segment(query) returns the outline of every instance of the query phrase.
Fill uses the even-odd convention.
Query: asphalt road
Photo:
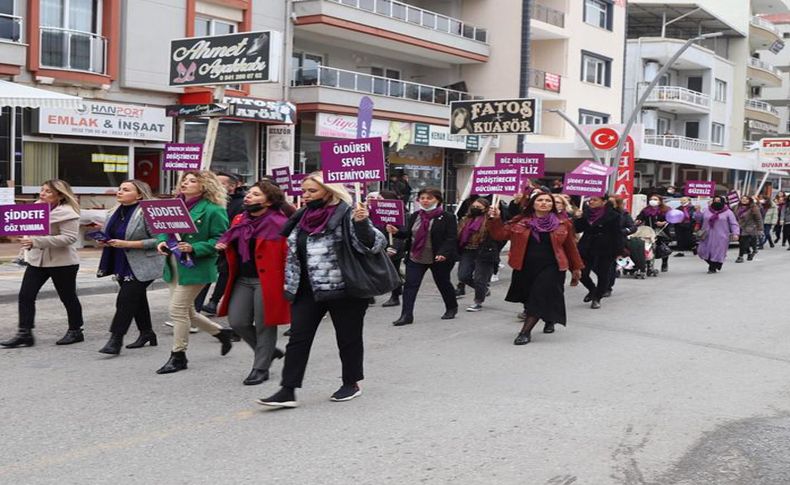
[[[275,391],[282,363],[273,364],[274,380],[253,388],[241,385],[251,363],[251,350],[240,344],[222,358],[216,340],[204,334],[192,335],[189,370],[163,377],[153,373],[169,356],[170,330],[158,326],[160,345],[107,357],[96,352],[105,341],[115,295],[87,295],[83,299],[87,324],[87,342],[67,347],[53,346],[65,329],[65,315],[57,299],[40,300],[36,347],[0,351],[0,407],[2,414],[0,449],[0,484],[201,483],[410,484],[414,483],[593,485],[789,484],[790,480],[790,349],[786,293],[790,254],[778,248],[761,252],[753,263],[726,264],[721,274],[707,276],[705,265],[694,257],[672,258],[670,273],[646,281],[620,280],[601,310],[591,310],[582,301],[583,289],[568,289],[569,325],[548,336],[536,331],[533,344],[514,347],[517,306],[502,301],[508,278],[492,287],[493,294],[482,313],[461,313],[455,321],[440,321],[441,301],[430,280],[426,280],[414,326],[392,328],[398,309],[370,308],[366,326],[366,378],[362,397],[345,404],[327,400],[340,383],[340,367],[330,323],[325,321],[315,345],[298,410],[262,410],[253,400]],[[10,336],[16,324],[16,304],[0,303],[0,333]],[[168,292],[159,289],[150,294],[157,322],[164,320]]]

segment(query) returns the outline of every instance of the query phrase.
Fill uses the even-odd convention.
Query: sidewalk
[[[111,277],[97,278],[96,273],[101,253],[101,249],[93,248],[83,248],[78,250],[81,262],[77,280],[78,295],[84,295],[114,293],[117,289],[117,285]],[[19,253],[19,245],[15,243],[0,244],[0,304],[17,302],[19,288],[26,268],[11,262]],[[48,281],[44,286],[39,294],[39,299],[52,298],[58,298],[51,281]],[[165,287],[165,283],[159,279],[152,285],[153,289]]]

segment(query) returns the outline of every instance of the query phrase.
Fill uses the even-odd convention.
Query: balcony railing
[[[22,17],[5,14],[0,14],[0,40],[4,40],[14,42],[20,42],[22,33]]]
[[[75,70],[101,74],[106,73],[106,49],[107,39],[97,34],[54,27],[40,27],[41,65],[44,67],[69,70]]]
[[[422,9],[408,4],[393,0],[327,0],[329,1],[403,21],[441,32],[463,37],[487,44],[487,29],[482,28],[467,24],[460,20],[434,12]]]
[[[761,17],[757,16],[752,16],[751,21],[752,25],[754,25],[770,31],[774,33],[778,36],[781,36],[775,24]]]
[[[538,4],[532,3],[530,11],[530,18],[562,28],[564,28],[564,20],[565,14],[558,10]]]
[[[766,132],[773,133],[778,133],[778,127],[774,125],[757,120],[748,120],[748,127],[750,130]]]
[[[760,59],[753,57],[749,57],[749,65],[756,68],[762,69],[768,71],[772,73],[778,77],[781,77],[781,72],[777,68],[770,64]]]
[[[761,101],[753,99],[747,99],[745,103],[745,108],[763,112],[770,113],[778,117],[779,117],[779,113],[777,109],[772,105],[768,103]]]
[[[683,136],[673,135],[645,135],[644,142],[648,144],[656,145],[674,148],[697,151],[705,151],[708,147],[707,141]]]
[[[561,76],[557,74],[551,73],[536,69],[529,69],[528,73],[529,87],[557,93],[560,93],[561,85]]]
[[[648,102],[678,102],[706,108],[710,108],[711,100],[709,95],[678,86],[656,86],[647,99]]]
[[[434,86],[426,85],[328,67],[322,66],[311,68],[300,68],[295,70],[291,85],[295,87],[314,86],[320,86],[340,89],[363,93],[444,105],[454,101],[478,99],[468,93]]]

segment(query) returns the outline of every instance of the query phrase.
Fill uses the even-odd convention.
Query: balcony
[[[751,85],[758,86],[779,87],[782,83],[782,76],[780,71],[772,65],[760,59],[752,57],[749,57],[749,61],[747,65],[747,73]]]
[[[302,68],[294,70],[291,86],[291,100],[298,104],[311,103],[322,103],[345,106],[358,106],[359,100],[363,95],[372,95],[376,97],[374,101],[377,109],[415,115],[438,118],[445,120],[449,117],[448,105],[453,101],[477,99],[468,93],[449,89],[328,67],[322,66],[315,68]],[[349,92],[358,94],[360,96],[348,96]]]
[[[437,61],[452,64],[478,63],[487,61],[490,54],[487,29],[468,24],[458,19],[393,0],[293,0],[297,38],[330,37],[344,42],[353,39],[355,49],[378,55],[387,55],[395,51],[407,57],[412,62],[434,66]]]
[[[27,46],[22,43],[23,27],[23,21],[21,17],[12,15],[0,14],[0,62],[13,66],[17,66],[20,68],[26,64],[26,54]]]
[[[648,144],[662,146],[672,148],[695,151],[705,151],[708,149],[708,145],[707,141],[703,140],[674,135],[645,135],[644,142]]]
[[[22,38],[22,25],[23,27],[22,17],[4,14],[0,14],[0,41],[6,41],[16,43],[20,43]]]
[[[40,27],[40,44],[41,48],[40,57],[41,66],[52,69],[59,69],[75,71],[82,71],[97,74],[106,74],[106,51],[107,39],[97,34],[54,27]]]
[[[775,24],[759,16],[752,16],[750,21],[749,36],[750,46],[752,50],[763,49],[767,49],[775,42],[781,40],[781,34]]]
[[[777,134],[779,130],[777,126],[766,123],[756,120],[748,120],[748,127],[750,132],[758,132],[768,134]]]
[[[753,99],[748,99],[745,103],[745,115],[746,119],[760,121],[772,126],[778,127],[780,123],[780,116],[778,110],[770,104],[765,102]]]
[[[531,39],[538,40],[566,38],[570,37],[565,30],[565,12],[533,2],[530,8],[531,27],[530,34]]]
[[[551,73],[537,69],[530,68],[528,71],[528,80],[530,88],[535,88],[544,92],[559,94],[561,89],[561,76],[557,74]],[[540,93],[534,93],[539,95]]]
[[[675,113],[696,114],[710,112],[711,99],[709,95],[678,86],[658,86],[653,89],[643,106],[650,107],[654,107],[661,110]],[[641,87],[640,94],[643,89]]]

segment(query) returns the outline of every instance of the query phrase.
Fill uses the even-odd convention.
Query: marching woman
[[[226,355],[232,347],[231,338],[232,330],[223,328],[206,317],[196,312],[194,305],[195,298],[205,285],[216,282],[218,275],[216,263],[217,253],[215,246],[216,242],[228,228],[228,220],[225,208],[226,200],[225,190],[211,171],[188,171],[182,175],[179,185],[179,198],[183,199],[197,230],[196,233],[183,235],[180,241],[169,240],[168,234],[159,236],[158,252],[167,256],[163,279],[169,283],[170,293],[169,313],[173,326],[174,341],[170,358],[156,373],[163,374],[174,373],[188,368],[186,354],[190,328],[193,324],[217,338],[221,343],[221,355]]]
[[[697,212],[697,221],[700,228],[698,232],[699,243],[698,248],[698,256],[708,263],[708,274],[713,274],[721,270],[725,260],[730,241],[739,239],[740,228],[735,214],[731,211],[726,202],[726,198],[722,196],[715,196],[708,207],[701,214]]]
[[[228,316],[229,325],[254,350],[254,360],[251,372],[243,382],[246,385],[258,385],[269,379],[269,368],[273,358],[281,358],[284,354],[276,348],[277,325],[291,323],[290,306],[283,295],[287,241],[280,233],[288,219],[281,209],[284,202],[284,195],[279,187],[265,181],[260,181],[249,188],[243,202],[243,212],[235,217],[229,230],[221,237],[216,245],[217,250],[223,251],[228,262],[228,281],[217,316]]]
[[[684,257],[684,251],[693,251],[694,247],[693,230],[696,210],[692,204],[689,197],[684,196],[680,198],[680,205],[678,208],[684,215],[683,221],[674,225],[676,238],[676,257]]]
[[[581,282],[589,292],[584,298],[584,302],[591,302],[591,309],[597,309],[601,307],[600,301],[611,286],[611,270],[618,255],[623,251],[624,241],[621,230],[621,214],[612,207],[605,196],[593,196],[588,199],[588,204],[579,218],[574,221],[575,232],[583,233],[578,245],[578,250],[582,257],[585,266],[581,275]],[[593,283],[590,275],[593,271],[596,275],[598,283]]]
[[[465,310],[471,312],[477,312],[481,310],[488,291],[489,282],[499,262],[499,243],[491,238],[487,229],[486,220],[490,202],[484,198],[478,198],[471,204],[467,213],[463,218],[459,226],[458,235],[458,243],[460,254],[458,277],[460,282],[474,289],[474,302]]]
[[[444,320],[455,318],[458,308],[455,291],[450,280],[451,272],[457,258],[457,220],[453,213],[445,210],[442,205],[443,197],[439,189],[426,187],[418,191],[417,200],[419,209],[409,216],[406,227],[400,229],[388,224],[386,230],[397,238],[405,239],[407,256],[402,311],[401,315],[392,325],[399,326],[413,324],[416,297],[425,273],[430,269],[435,283],[441,294],[445,305],[445,312],[440,318]]]
[[[99,243],[104,247],[97,272],[98,277],[114,275],[120,288],[116,301],[116,311],[110,328],[111,336],[106,345],[98,351],[102,353],[116,355],[120,353],[124,337],[134,319],[140,333],[138,339],[126,347],[130,349],[143,347],[147,342],[152,346],[157,346],[157,337],[153,331],[147,296],[147,290],[153,280],[163,277],[164,258],[156,252],[157,238],[151,234],[139,205],[140,201],[154,198],[148,184],[139,180],[126,180],[120,184],[116,197],[119,204],[111,213],[103,231],[108,240]]]
[[[553,197],[546,193],[539,193],[529,199],[523,213],[504,223],[498,208],[490,208],[489,232],[494,239],[511,241],[509,264],[514,271],[510,287],[505,300],[525,304],[526,316],[521,330],[514,341],[514,345],[525,345],[531,341],[531,331],[541,318],[547,323],[543,333],[552,333],[554,323],[566,325],[566,315],[564,295],[564,287],[567,270],[572,272],[571,286],[576,286],[581,276],[583,264],[576,245],[573,224],[568,220],[562,220],[557,216]]]
[[[771,232],[773,228],[778,222],[778,210],[776,205],[770,197],[765,196],[760,205],[761,213],[763,217],[763,231],[758,248],[762,251],[767,243],[772,249],[775,245]]]
[[[740,264],[744,261],[743,256],[746,255],[748,261],[752,261],[756,252],[756,240],[762,231],[762,218],[759,209],[752,198],[748,196],[742,196],[736,209],[736,217],[740,227],[739,240],[739,255],[735,262]]]
[[[41,287],[51,278],[60,299],[66,309],[68,317],[68,329],[64,337],[57,341],[56,345],[66,345],[84,341],[82,308],[76,293],[76,278],[79,267],[79,255],[73,246],[78,237],[80,208],[69,184],[63,180],[53,179],[43,183],[40,190],[38,203],[45,203],[50,205],[49,226],[49,236],[26,236],[20,239],[21,247],[25,250],[25,260],[28,264],[22,280],[18,299],[19,325],[16,336],[0,343],[3,347],[12,348],[35,345],[32,331],[34,327],[36,298]]]
[[[288,240],[288,251],[285,273],[285,295],[291,302],[291,335],[287,346],[280,390],[272,396],[256,401],[262,405],[280,408],[296,408],[295,388],[301,388],[311,348],[318,326],[327,312],[331,315],[342,366],[342,385],[331,397],[331,401],[348,401],[362,394],[358,384],[363,378],[363,325],[369,297],[352,296],[350,289],[353,283],[345,277],[344,269],[349,263],[346,257],[360,257],[364,254],[385,254],[386,240],[380,231],[375,230],[368,217],[367,209],[361,204],[352,209],[350,195],[342,185],[324,183],[322,174],[316,171],[302,181],[304,207],[295,213],[287,223],[282,233]]]
[[[671,209],[664,204],[663,198],[657,194],[651,194],[648,199],[648,206],[643,209],[637,216],[636,221],[636,225],[645,225],[655,230],[658,234],[657,239],[667,245],[671,238],[668,232],[668,223],[665,218],[666,213]],[[668,256],[662,258],[661,272],[668,272]]]

